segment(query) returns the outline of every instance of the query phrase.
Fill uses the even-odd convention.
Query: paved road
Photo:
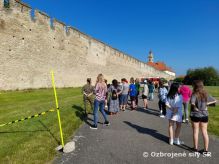
[[[170,146],[168,143],[168,134],[167,130],[168,124],[167,120],[159,117],[159,112],[157,108],[157,99],[152,102],[149,102],[149,109],[145,110],[139,107],[137,111],[131,111],[121,112],[115,116],[108,116],[111,123],[109,127],[104,126],[101,124],[98,125],[98,130],[91,130],[88,124],[92,122],[93,116],[89,115],[87,122],[76,132],[74,140],[77,140],[76,145],[76,150],[72,153],[60,155],[53,163],[95,164],[143,164],[145,163],[150,164],[154,163],[163,164],[179,163],[180,164],[194,164],[198,162],[202,164],[216,164],[219,160],[219,139],[211,135],[209,149],[212,153],[212,157],[198,157],[197,154],[191,153],[190,149],[192,146],[192,130],[190,124],[183,124],[181,134],[181,139],[186,143],[181,146]],[[159,154],[160,153],[177,153],[177,155],[183,155],[187,157],[151,157]],[[203,148],[202,138],[200,141],[200,148]],[[148,152],[148,157],[143,157],[143,152],[147,152],[145,154],[146,156]],[[142,98],[138,101],[142,106]],[[102,115],[99,122],[103,122]],[[194,157],[188,157],[193,155],[197,155]]]

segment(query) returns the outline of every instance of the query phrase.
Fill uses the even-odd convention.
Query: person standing
[[[93,96],[94,88],[91,83],[91,78],[87,78],[87,84],[85,84],[82,88],[83,98],[84,104],[85,114],[86,117],[89,112],[87,111],[88,103],[90,104],[90,107],[93,112]]]
[[[145,79],[143,88],[142,93],[142,97],[144,104],[144,109],[147,109],[148,108],[148,104],[147,100],[149,91],[147,83],[147,79],[146,81]]]
[[[137,108],[136,103],[136,98],[137,92],[136,87],[134,83],[134,78],[132,77],[130,78],[129,93],[131,101],[131,110],[133,110]]]
[[[183,107],[184,111],[183,116],[183,122],[187,122],[188,123],[189,121],[188,116],[189,118],[188,107],[189,101],[192,94],[192,93],[189,87],[183,84],[182,85],[179,90],[179,93],[182,95],[183,99]]]
[[[139,80],[140,79],[136,78],[135,83],[136,91],[137,91],[135,100],[136,102],[136,106],[138,106],[138,98],[140,91],[140,87]]]
[[[166,101],[167,95],[168,92],[165,86],[162,84],[165,84],[161,81],[159,84],[158,95],[159,100],[158,104],[160,109],[160,117],[164,118],[166,114],[166,103],[165,105]]]
[[[149,88],[149,100],[151,100],[152,101],[154,97],[154,92],[155,88],[152,82],[153,81],[149,81],[148,90]]]
[[[109,102],[110,106],[109,104],[109,109],[110,115],[115,114],[117,114],[119,111],[119,94],[121,93],[120,89],[118,85],[118,82],[115,78],[112,82],[112,84],[108,90],[108,94],[110,95]]]
[[[179,140],[180,131],[181,129],[182,117],[182,104],[183,100],[182,96],[178,93],[179,85],[180,84],[174,83],[173,83],[170,88],[169,92],[167,95],[167,99],[165,104],[166,104],[167,109],[166,113],[166,117],[169,121],[169,125],[168,129],[169,135],[169,144],[172,145],[174,144],[179,145],[183,143]],[[173,127],[174,129],[174,124],[176,124],[175,135],[175,139],[174,136],[174,132]]]
[[[120,83],[118,80],[118,90],[122,92],[123,88],[122,78]],[[121,94],[119,94],[118,97],[119,102],[119,106],[120,110],[122,110],[121,107]]]
[[[106,94],[105,102],[105,106],[104,110],[107,111],[108,107],[108,91]],[[108,86],[107,81],[108,80],[104,79],[105,84]],[[108,90],[108,87],[107,88]]]
[[[120,103],[121,101],[120,108],[123,112],[124,111],[126,110],[126,109],[128,98],[128,96],[129,86],[126,79],[124,77],[122,80],[121,78],[122,84],[122,89],[120,97]]]
[[[105,111],[104,112],[105,100],[107,91],[107,87],[105,82],[104,81],[104,76],[101,74],[100,73],[97,77],[97,79],[95,87],[95,92],[94,109],[93,113],[94,117],[94,124],[91,126],[89,127],[92,129],[97,129],[98,117],[98,110],[100,110],[100,112],[101,112],[103,116],[105,121],[104,124],[104,125],[109,126],[110,124],[107,118]]]
[[[201,128],[202,134],[204,141],[204,151],[207,155],[208,152],[209,138],[207,130],[208,124],[208,112],[207,105],[208,105],[216,103],[216,100],[210,96],[209,96],[207,92],[205,91],[203,82],[200,80],[195,80],[193,84],[193,92],[192,94],[190,104],[191,102],[191,110],[190,117],[192,122],[193,136],[193,142],[194,146],[193,150],[196,152],[198,152],[198,142],[199,132],[199,128]]]

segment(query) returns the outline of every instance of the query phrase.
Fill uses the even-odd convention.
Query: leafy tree
[[[213,67],[205,67],[203,68],[189,69],[187,70],[187,74],[184,79],[183,82],[186,84],[190,85],[192,84],[194,80],[202,80],[204,83],[204,85],[219,85],[219,74],[217,70]]]
[[[184,79],[184,77],[178,77],[173,80],[173,81],[178,83],[182,83]]]

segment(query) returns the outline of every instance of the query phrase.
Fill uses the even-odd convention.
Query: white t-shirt
[[[148,85],[146,84],[144,84],[143,93],[142,94],[146,96],[148,96],[149,88],[148,90]]]
[[[167,98],[166,105],[171,107],[172,108],[178,108],[178,111],[174,114],[172,110],[169,108],[167,108],[166,114],[166,118],[174,121],[181,122],[182,122],[182,116],[183,112],[182,111],[182,107],[183,99],[181,95],[177,94],[176,94],[174,99]]]

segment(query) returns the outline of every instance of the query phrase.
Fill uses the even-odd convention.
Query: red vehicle
[[[153,82],[153,83],[156,89],[157,88],[159,87],[159,82],[162,80],[158,77],[149,77],[147,78],[141,78],[141,80],[143,83],[145,79],[146,80],[149,82],[149,81]]]

